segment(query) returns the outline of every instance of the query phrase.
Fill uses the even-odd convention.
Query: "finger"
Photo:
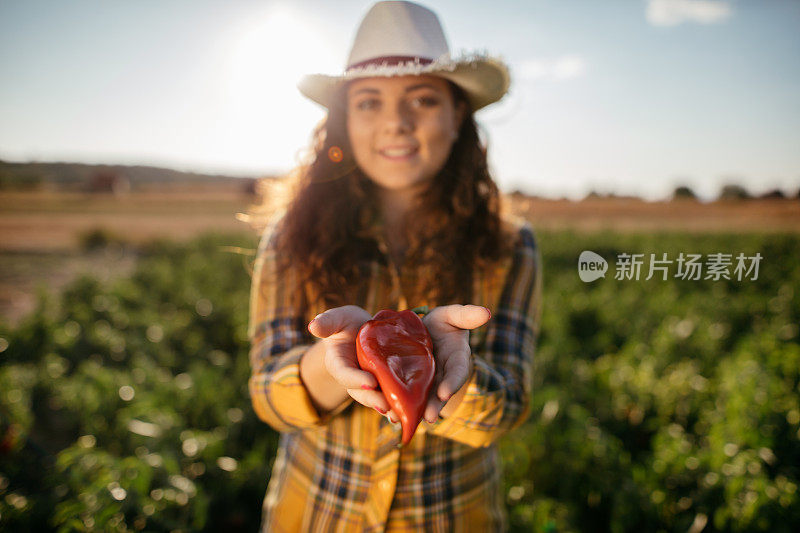
[[[333,320],[329,315],[325,315],[328,312],[324,312],[317,315],[308,325],[308,331],[317,338],[326,338],[339,330],[334,327]]]
[[[444,364],[439,361],[441,360],[436,360],[435,365],[434,373],[433,386],[431,390],[434,391],[438,390],[438,386],[441,382],[443,378],[444,374],[444,369],[443,371]]]
[[[469,330],[477,328],[486,323],[491,317],[491,311],[485,307],[474,305],[462,305],[454,304],[435,308],[430,314],[437,313],[436,319],[442,321],[455,328]]]
[[[440,400],[436,396],[432,396],[429,399],[424,412],[424,418],[428,423],[433,424],[438,420],[439,414],[446,403]]]
[[[369,314],[361,308],[353,305],[349,305],[331,309],[317,315],[308,325],[308,329],[311,334],[319,338],[327,338],[338,333],[348,333],[354,335],[359,327],[370,318]]]
[[[386,415],[390,410],[390,406],[381,392],[361,389],[348,389],[347,392],[354,400],[368,408],[373,409],[380,413],[382,415]]]
[[[366,389],[373,390],[378,388],[378,382],[374,375],[361,369],[357,365],[355,353],[347,353],[355,350],[351,347],[347,347],[342,345],[329,347],[324,359],[324,363],[327,371],[334,379],[347,389]]]
[[[445,402],[440,401],[437,396],[436,392],[443,376],[443,364],[436,364],[433,385],[426,406],[423,416],[426,421],[433,424],[438,418],[438,414],[444,406]]]
[[[469,377],[469,360],[471,353],[469,348],[465,347],[464,349],[448,358],[444,365],[443,378],[437,389],[437,395],[439,399],[445,402],[457,391],[464,385]]]

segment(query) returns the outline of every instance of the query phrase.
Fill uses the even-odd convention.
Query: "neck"
[[[386,240],[395,263],[401,264],[408,244],[405,234],[405,229],[408,219],[418,202],[416,192],[410,191],[381,191],[380,200]]]
[[[416,192],[396,191],[381,191],[379,194],[379,199],[384,221],[387,231],[396,234],[402,234],[407,219],[418,203]]]

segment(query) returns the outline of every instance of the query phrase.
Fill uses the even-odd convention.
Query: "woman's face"
[[[357,79],[347,87],[347,131],[356,162],[364,173],[376,184],[387,191],[407,192],[422,189],[443,167],[455,142],[464,113],[463,105],[456,109],[451,91],[446,80],[432,76],[407,76],[401,77]]]

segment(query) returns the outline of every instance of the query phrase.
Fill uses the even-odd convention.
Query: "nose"
[[[414,130],[414,124],[412,112],[405,103],[401,101],[395,104],[384,106],[383,128],[386,133],[408,133]]]

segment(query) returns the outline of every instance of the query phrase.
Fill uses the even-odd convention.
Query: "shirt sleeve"
[[[525,422],[530,414],[530,398],[532,386],[534,353],[540,318],[541,286],[541,257],[532,229],[526,224],[519,230],[519,237],[503,284],[498,303],[488,324],[485,337],[472,345],[474,366],[472,373],[465,385],[467,389],[463,399],[451,416],[434,424],[428,432],[476,447],[488,446],[500,437]]]
[[[262,236],[256,257],[250,295],[250,312],[248,329],[251,373],[248,385],[253,407],[259,418],[277,430],[283,432],[316,427],[326,424],[330,418],[344,410],[352,400],[343,403],[339,408],[321,417],[315,408],[300,375],[300,359],[315,342],[314,338],[307,330],[304,306],[293,298],[291,289],[297,282],[291,269],[278,280],[274,243],[275,233],[268,227]]]

